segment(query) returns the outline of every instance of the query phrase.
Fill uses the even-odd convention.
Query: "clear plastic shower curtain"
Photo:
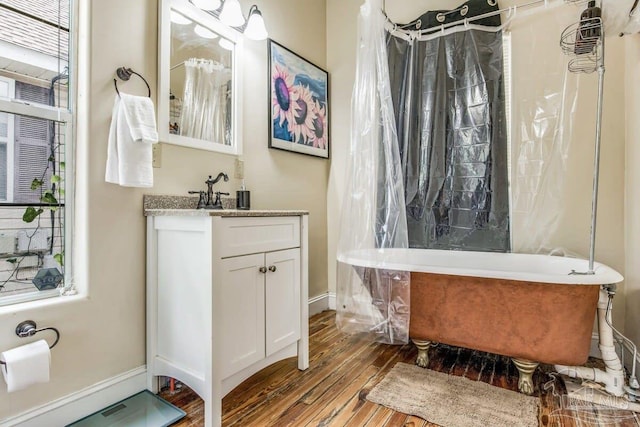
[[[203,59],[191,58],[184,62],[186,74],[181,119],[181,135],[193,138],[206,140],[229,145],[230,141],[228,133],[229,122],[227,117],[229,96],[228,83],[230,79],[230,72],[221,64],[215,61]]]
[[[571,163],[584,156],[584,152],[592,153],[595,128],[596,84],[597,76],[570,73],[567,69],[568,58],[558,48],[559,33],[576,19],[581,10],[568,5],[552,10],[544,10],[534,16],[514,18],[506,41],[511,79],[510,90],[511,110],[510,167],[512,252],[563,255],[569,254],[567,236],[570,229],[578,236],[584,236],[586,242],[590,209],[591,180],[589,174],[582,182],[574,170],[568,174],[569,167],[591,170],[592,162],[590,158],[579,166]],[[584,205],[580,202],[579,195],[586,196]],[[581,87],[581,80],[587,83]]]
[[[394,107],[384,17],[381,13],[381,0],[366,0],[360,12],[356,78],[352,100],[352,131],[338,251],[337,304],[337,325],[344,332],[373,334],[378,342],[400,344],[408,342],[410,308],[410,272],[385,269],[387,253],[409,247],[407,216],[405,205],[405,179],[396,122]],[[566,200],[574,193],[590,194],[590,182],[577,182],[567,171],[569,161],[578,151],[591,150],[591,132],[575,132],[576,116],[592,118],[590,105],[595,105],[588,92],[581,106],[578,100],[580,77],[567,72],[566,59],[558,47],[558,39],[563,28],[575,19],[575,8],[559,8],[512,20],[509,33],[492,42],[504,46],[504,60],[490,62],[495,69],[490,71],[496,76],[505,75],[504,100],[507,123],[500,123],[499,137],[502,141],[508,128],[508,140],[506,158],[509,189],[509,234],[511,251],[518,253],[567,254],[562,248],[567,240],[567,230],[574,228],[574,235],[583,235],[574,222],[584,211]],[[448,39],[459,42],[464,36],[452,33]],[[504,227],[500,227],[499,240],[504,244]],[[428,256],[423,256],[421,261],[428,266]],[[424,44],[433,47],[445,41]],[[585,206],[584,215],[588,218],[589,206]],[[451,32],[466,31],[464,27]],[[500,211],[504,213],[504,199]],[[483,37],[480,32],[473,37]],[[504,161],[505,153],[499,154]]]
[[[352,129],[345,200],[343,206],[338,255],[337,324],[340,329],[347,332],[372,333],[377,341],[392,344],[399,344],[408,342],[410,272],[368,268],[365,262],[359,263],[353,259],[363,260],[387,249],[408,247],[403,180],[400,165],[397,135],[390,89],[384,23],[381,0],[366,0],[360,10],[358,29],[359,38],[356,77],[352,99]],[[355,253],[363,254],[363,257],[351,256]]]

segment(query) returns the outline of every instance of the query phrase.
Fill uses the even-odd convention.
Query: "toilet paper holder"
[[[21,338],[29,337],[34,335],[39,332],[49,330],[53,330],[56,334],[56,338],[52,345],[48,346],[51,349],[56,346],[60,338],[60,333],[57,328],[51,327],[42,328],[38,329],[35,321],[30,320],[26,320],[18,324],[15,330],[16,335]],[[0,361],[1,366],[7,363]]]

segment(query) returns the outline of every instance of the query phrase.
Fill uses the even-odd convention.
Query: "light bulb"
[[[194,5],[203,10],[211,11],[216,10],[219,8],[221,3],[220,0],[191,0]]]
[[[222,38],[219,41],[219,45],[224,49],[232,51],[234,48],[234,44],[230,41],[226,39]]]
[[[193,22],[181,14],[176,12],[176,11],[171,10],[170,15],[171,22],[176,24],[181,25],[191,24]]]
[[[194,29],[194,32],[201,37],[207,39],[214,39],[219,36],[218,35],[210,30],[200,25],[196,25]]]
[[[244,35],[248,38],[252,40],[262,40],[266,39],[268,35],[264,22],[262,15],[256,5],[252,6],[250,11],[247,25],[244,31]]]
[[[223,6],[220,16],[220,20],[225,24],[229,26],[236,27],[241,27],[245,22],[244,16],[242,14],[241,7],[238,0],[225,0]]]

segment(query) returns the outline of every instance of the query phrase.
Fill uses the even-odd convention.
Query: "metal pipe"
[[[436,30],[440,30],[445,29],[462,24],[469,24],[475,21],[484,19],[502,14],[508,12],[513,14],[524,9],[535,7],[542,7],[546,9],[564,5],[564,1],[556,0],[551,1],[547,0],[534,0],[521,5],[517,5],[485,13],[468,18],[464,18],[444,24],[417,31],[410,31],[413,33],[423,34],[432,32]],[[387,22],[395,26],[397,31],[407,31],[407,25],[402,25],[394,23],[388,16],[386,13],[386,8],[383,4],[383,12],[386,18]]]
[[[604,66],[605,54],[604,37],[602,37],[600,49],[602,53],[600,59],[600,63],[598,67],[598,92],[595,141],[594,170],[592,200],[592,210],[590,236],[589,261],[588,274],[594,274],[595,243],[596,235],[598,196],[600,160],[603,110],[604,84],[605,64]]]
[[[573,366],[555,365],[555,368],[558,373],[574,378],[586,379],[604,384],[606,391],[612,395],[617,397],[621,397],[625,395],[624,387],[625,383],[624,376],[624,371],[620,360],[615,351],[615,347],[613,333],[613,329],[609,325],[611,318],[611,312],[609,309],[609,296],[606,288],[601,288],[598,303],[597,310],[599,341],[599,347],[605,366],[605,370],[598,369],[579,366]]]

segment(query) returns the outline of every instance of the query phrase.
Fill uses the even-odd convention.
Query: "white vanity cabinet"
[[[300,275],[300,257],[299,248],[234,257],[222,260],[220,285],[222,290],[221,298],[225,303],[222,309],[222,374],[225,378],[300,340],[300,288],[298,279]]]
[[[308,368],[308,248],[308,216],[303,211],[249,211],[242,217],[238,211],[223,211],[167,210],[154,212],[149,209],[147,235],[147,355],[148,389],[157,392],[157,376],[168,376],[180,380],[197,392],[205,402],[205,423],[207,427],[221,425],[221,398],[251,375],[277,361],[297,355],[299,370]]]

